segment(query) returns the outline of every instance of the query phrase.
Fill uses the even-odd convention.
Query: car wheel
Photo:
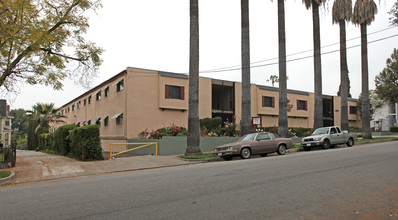
[[[305,147],[307,146],[303,147],[305,151],[310,151],[311,149],[311,147]]]
[[[262,157],[267,157],[268,153],[263,153],[259,155]]]
[[[347,141],[347,146],[350,147],[352,147],[354,145],[354,141],[353,138],[349,138],[348,143]]]
[[[232,160],[233,157],[231,156],[224,156],[222,157],[225,161],[229,161]]]
[[[240,156],[242,159],[247,159],[251,157],[251,153],[250,149],[246,147],[247,148],[243,148],[241,151]]]
[[[330,146],[330,141],[326,139],[325,141],[324,139],[323,145],[323,149],[329,149],[331,145]]]
[[[286,146],[285,145],[281,145],[279,146],[277,151],[278,155],[284,155],[286,152]]]

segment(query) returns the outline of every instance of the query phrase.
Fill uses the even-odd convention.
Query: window
[[[104,123],[104,126],[108,126],[109,117],[107,116],[103,119]]]
[[[88,120],[87,123],[89,126],[91,124],[91,120]]]
[[[118,82],[117,85],[117,92],[122,91],[124,88],[124,80],[122,80]]]
[[[86,106],[86,99],[83,100],[84,106]]]
[[[297,100],[297,110],[303,110],[307,111],[307,101],[301,100]]]
[[[117,125],[122,124],[123,124],[123,113],[117,113],[119,114],[115,114],[112,118],[112,119],[116,119],[116,124],[119,124]]]
[[[77,108],[79,109],[81,105],[81,101],[80,100],[77,104]]]
[[[8,120],[5,121],[5,126],[10,126],[10,121]]]
[[[88,98],[88,104],[91,104],[91,94]]]
[[[349,114],[357,115],[355,114],[357,114],[357,107],[355,106],[349,106]]]
[[[75,104],[73,104],[72,107],[72,111],[76,110],[75,109]]]
[[[100,126],[101,118],[96,118],[98,119],[94,119],[95,123],[95,124]]]
[[[110,86],[106,87],[104,91],[105,95],[105,97],[108,97],[109,95],[109,87]]]
[[[101,100],[101,91],[100,91],[96,93],[96,99],[97,101]]]
[[[275,98],[273,97],[263,96],[262,105],[262,107],[268,107],[275,108]]]
[[[261,133],[257,135],[256,140],[270,140],[270,138],[269,134],[265,133]]]
[[[165,98],[170,99],[178,99],[183,100],[185,99],[184,94],[184,87],[182,86],[180,86],[166,85],[165,90]]]
[[[336,134],[337,132],[335,128],[333,128],[335,127],[331,128],[330,133],[331,134]]]

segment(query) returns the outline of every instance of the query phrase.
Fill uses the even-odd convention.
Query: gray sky
[[[189,0],[103,0],[103,7],[95,14],[90,15],[90,28],[86,38],[104,48],[103,58],[104,62],[99,71],[98,77],[93,81],[92,86],[97,85],[128,67],[133,67],[181,73],[187,73],[189,65]],[[205,72],[205,71],[223,68],[232,69],[238,68],[241,63],[240,12],[240,0],[200,0],[199,11],[200,25],[200,66],[201,76],[233,81],[241,81],[241,70],[219,72]],[[288,81],[288,89],[313,92],[313,67],[312,50],[313,46],[312,29],[312,11],[306,9],[301,0],[289,0],[285,2],[287,54],[299,54],[287,57],[287,61],[298,58],[311,57],[287,63]],[[250,36],[252,69],[251,70],[251,80],[253,84],[272,85],[267,80],[272,75],[278,75],[277,59],[278,55],[277,8],[277,1],[263,0],[250,0]],[[332,24],[331,11],[333,0],[320,12],[322,53],[329,53],[322,55],[323,94],[336,95],[340,82],[339,45],[339,26]],[[20,85],[21,93],[14,101],[8,101],[13,109],[20,108],[29,109],[38,102],[47,103],[53,102],[58,108],[88,90],[74,84],[71,80],[66,80],[62,91],[53,91],[50,87],[40,86]],[[347,47],[354,47],[347,50],[349,73],[351,84],[351,94],[356,98],[361,93],[360,44],[360,28],[351,24],[347,24],[347,39],[354,39],[347,42]],[[374,89],[374,78],[384,67],[394,48],[398,48],[398,36],[368,44],[369,60],[369,75],[370,89]],[[383,0],[378,7],[379,11],[374,22],[368,28],[368,42],[370,42],[398,34],[398,27],[380,31],[389,28],[388,12],[395,0]]]

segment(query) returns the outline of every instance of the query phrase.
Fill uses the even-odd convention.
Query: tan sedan
[[[236,142],[228,144],[223,145],[216,147],[213,153],[215,156],[219,156],[225,160],[231,160],[235,156],[239,156],[243,159],[247,159],[251,157],[251,155],[260,155],[264,157],[269,153],[273,153],[276,152],[280,155],[284,155],[287,149],[293,147],[293,141],[289,138],[284,138],[280,137],[276,134],[267,132],[263,132],[261,133],[253,133],[243,136]]]

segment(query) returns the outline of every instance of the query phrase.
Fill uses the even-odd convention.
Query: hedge
[[[52,151],[56,151],[54,149],[54,134],[52,133],[43,133],[45,134],[40,134],[38,138],[38,148],[37,146],[36,150],[43,150],[47,149]]]
[[[60,127],[55,130],[54,135],[54,139],[55,149],[57,153],[62,153],[60,154],[67,155],[70,151],[70,141],[68,137],[69,135],[69,131],[75,129],[77,126],[75,124],[71,124],[69,125],[65,125]]]
[[[100,130],[98,125],[88,125],[86,126],[80,127],[70,130],[70,136],[69,134],[70,144],[70,155],[79,159],[84,160],[103,160],[104,158],[102,152],[100,137]]]
[[[398,127],[396,126],[392,126],[394,127],[390,127],[390,132],[398,132]]]

